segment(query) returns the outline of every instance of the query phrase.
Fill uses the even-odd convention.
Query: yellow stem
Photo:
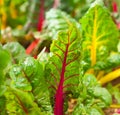
[[[91,53],[91,59],[92,63],[91,61],[91,66],[94,66],[96,63],[96,41],[97,27],[97,10],[95,10],[95,15],[93,27],[93,31],[92,40]]]
[[[86,74],[94,74],[94,69],[93,68],[89,68],[91,69],[87,70]]]
[[[120,108],[120,105],[114,104],[110,105],[111,108]]]
[[[100,71],[97,76],[97,80],[98,80],[104,75],[104,71]]]
[[[111,81],[119,77],[120,77],[120,68],[118,69],[117,69],[113,71],[102,77],[99,81],[102,85]]]
[[[11,1],[10,8],[11,17],[14,19],[17,17],[17,11],[15,7],[15,4],[12,2]]]

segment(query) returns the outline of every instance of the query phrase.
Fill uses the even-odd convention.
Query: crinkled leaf
[[[49,111],[52,112],[52,110],[49,97],[49,93],[45,80],[43,72],[44,72],[43,69],[43,65],[36,60],[30,57],[26,58],[24,62],[21,63],[21,65],[23,69],[24,73],[32,87],[32,91],[34,96],[35,96],[35,100],[36,100],[39,106],[40,108],[41,106],[41,109],[45,111]]]
[[[118,41],[118,31],[116,27],[116,26],[112,20],[112,19],[109,12],[108,11],[104,6],[102,2],[102,0],[96,0],[91,6],[87,13],[85,14],[81,20],[81,22],[83,33],[83,38],[84,38],[82,46],[83,48],[84,53],[83,56],[86,61],[87,62],[89,63],[87,58],[89,57],[91,62],[91,66],[94,66],[97,62],[98,61],[104,61],[105,58],[108,57],[110,52],[113,51],[117,51],[117,46],[116,48]],[[112,46],[111,44],[112,42]]]
[[[46,14],[46,23],[47,27],[45,27],[45,31],[43,28],[43,31],[42,35],[49,37],[47,38],[57,39],[57,37],[58,33],[62,30],[63,32],[63,30],[67,30],[69,27],[69,25],[71,22],[74,23],[79,29],[80,25],[80,24],[71,17],[71,16],[64,12],[60,10],[56,9],[50,9]],[[48,35],[45,35],[46,34]]]
[[[12,80],[11,84],[13,88],[14,87],[18,89],[20,89],[24,91],[31,91],[32,89],[32,87],[25,74],[24,75],[24,71],[22,71],[22,67],[18,65],[14,65],[11,69],[9,75],[10,73],[10,76]]]
[[[89,87],[93,87],[97,85],[98,83],[98,82],[94,75],[90,74],[85,74],[83,78],[82,76],[82,82],[84,86]]]
[[[120,88],[119,87],[115,87],[111,85],[113,84],[108,84],[107,88],[109,91],[114,97],[117,101],[118,104],[120,104]],[[118,85],[119,85],[119,84],[118,83]]]
[[[40,107],[42,111],[48,111],[52,112],[52,110],[49,97],[49,92],[46,85],[43,72],[43,65],[33,58],[32,57],[28,57],[23,60],[21,61],[20,62],[18,65],[14,65],[11,69],[10,74],[11,80],[12,78],[11,87],[21,90],[22,91],[30,92],[28,91],[32,92],[32,93],[34,97],[34,101],[37,102],[38,106]]]
[[[92,97],[94,89],[95,86],[99,86],[98,82],[94,75],[90,74],[84,74],[86,75],[82,76],[80,83],[80,87],[79,85],[80,89],[80,92],[83,92],[81,93],[80,94],[81,98],[85,99],[88,98],[88,94],[89,96],[89,101],[91,99],[92,102],[92,98],[94,97]]]
[[[74,112],[73,110],[72,115],[103,115],[101,112],[100,108],[98,106],[97,108],[93,106],[89,106],[89,108],[87,105],[83,105],[79,100],[78,103],[77,107],[75,107]]]
[[[79,90],[80,94],[78,98],[77,104],[74,111],[73,110],[73,115],[81,114],[82,115],[87,114],[85,115],[90,115],[94,114],[98,112],[101,115],[102,115],[101,108],[107,107],[111,104],[112,100],[112,98],[110,94],[107,90],[107,89],[101,87],[97,80],[95,76],[91,74],[86,74],[83,76],[82,77],[79,84],[80,92]]]
[[[9,51],[10,52],[13,59],[14,64],[15,63],[19,63],[18,62],[26,57],[25,49],[24,49],[22,45],[21,45],[17,42],[12,42],[5,44],[3,48]]]
[[[31,93],[30,92],[26,92],[19,90],[15,88],[9,88],[9,90],[5,93],[6,101],[6,109],[7,113],[14,115],[19,114],[20,114],[24,115],[29,114],[31,115],[31,111],[32,112],[36,113],[36,115],[40,115],[41,113],[40,107],[39,109],[37,105],[34,101],[34,99]]]
[[[111,53],[109,57],[108,57],[103,61],[98,61],[94,68],[97,70],[105,70],[114,68],[120,65],[120,53],[114,53],[116,52],[112,53]]]
[[[112,98],[110,94],[107,89],[100,87],[95,87],[94,89],[94,93],[93,93],[96,99],[97,98],[101,100],[99,104],[99,102],[97,103],[99,107],[100,106],[102,108],[108,106],[112,103]]]
[[[79,76],[80,52],[79,53],[80,48],[80,44],[81,42],[79,34],[80,34],[79,30],[74,26],[71,26],[68,31],[59,32],[58,37],[58,39],[54,40],[51,46],[51,51],[53,54],[49,60],[49,62],[46,66],[46,74],[45,76],[47,80],[48,84],[51,88],[51,90],[50,90],[52,94],[50,94],[54,97],[55,96],[55,105],[54,113],[57,114],[56,111],[56,109],[58,113],[59,111],[59,114],[62,114],[63,110],[62,108],[63,106],[64,94],[65,92],[69,92],[73,93],[74,96],[78,96],[74,94],[78,93],[77,92],[77,86],[79,82]],[[60,102],[57,101],[61,100],[60,101]]]
[[[87,109],[88,110],[79,100],[78,103],[77,107],[75,107],[74,112],[73,110],[72,115],[89,115],[86,110]]]
[[[93,108],[91,109],[90,110],[89,115],[102,115],[97,109]]]

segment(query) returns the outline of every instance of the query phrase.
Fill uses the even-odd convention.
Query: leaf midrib
[[[97,35],[96,37],[97,31],[97,9],[95,7],[95,16],[93,26],[93,33],[92,38],[91,51],[91,66],[94,66],[96,63],[96,51],[97,43],[96,39]]]

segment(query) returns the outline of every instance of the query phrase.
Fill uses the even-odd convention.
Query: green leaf
[[[11,87],[16,89],[19,90],[23,91],[30,92],[33,94],[34,100],[38,105],[38,107],[40,107],[42,111],[46,111],[46,113],[48,112],[52,112],[52,110],[49,97],[49,92],[46,85],[43,72],[44,72],[43,67],[43,65],[33,58],[32,57],[28,57],[23,60],[19,62],[21,63],[18,65],[14,65],[10,72],[10,76],[12,80],[11,85]]]
[[[114,68],[119,66],[120,64],[120,53],[116,52],[112,52],[109,57],[108,57],[103,61],[98,61],[94,68],[97,70],[106,70]]]
[[[110,52],[113,51],[117,51],[117,46],[116,48],[118,41],[118,34],[119,34],[117,29],[116,26],[112,20],[112,19],[109,12],[108,11],[104,6],[102,2],[102,0],[96,0],[91,6],[87,13],[84,15],[80,22],[81,22],[83,34],[83,43],[82,45],[84,54],[83,55],[84,59],[86,63],[87,60],[85,58],[88,57],[89,57],[91,62],[91,66],[94,66],[99,60],[104,61],[105,58],[108,57]],[[88,55],[86,56],[84,56],[84,55]],[[112,46],[111,44],[112,42]]]
[[[67,13],[57,9],[50,9],[46,14],[46,25],[48,25],[44,28],[42,33],[40,33],[44,36],[47,36],[49,38],[53,39],[57,39],[58,36],[57,36],[60,31],[66,30],[68,29],[71,22],[75,24],[76,26],[76,27],[80,28],[80,24],[69,15]],[[43,37],[45,38],[47,37]]]
[[[29,81],[26,76],[22,70],[22,67],[18,65],[14,65],[11,69],[9,75],[10,73],[11,80],[12,78],[11,86],[16,88],[19,89],[23,90],[24,91],[31,91],[32,89],[32,87]]]
[[[37,113],[35,114],[38,115],[41,113],[40,107],[39,109],[37,105],[34,101],[34,99],[31,93],[30,92],[26,92],[19,90],[15,88],[8,88],[8,90],[5,94],[6,100],[6,109],[7,113],[14,115],[19,114],[24,114],[22,115],[31,114],[31,112]],[[13,106],[12,108],[10,107]]]
[[[72,115],[89,115],[87,111],[86,112],[86,108],[88,110],[79,100],[78,103],[73,112],[72,111]]]
[[[79,92],[83,92],[81,93],[80,94],[80,98],[81,96],[82,100],[87,99],[87,98],[93,100],[92,99],[93,97],[94,87],[99,86],[98,82],[94,75],[90,74],[85,74],[85,75],[81,77],[79,86],[80,90]],[[89,98],[88,97],[89,95]]]
[[[101,112],[101,110],[98,110],[101,108],[92,106],[83,105],[80,101],[79,99],[77,107],[75,107],[74,112],[73,110],[72,115],[103,115]]]
[[[24,73],[27,78],[31,84],[32,88],[33,95],[35,96],[35,100],[37,101],[39,108],[40,106],[42,110],[47,111],[51,111],[52,113],[52,110],[50,102],[48,87],[47,88],[46,82],[44,76],[44,74],[43,65],[33,58],[31,57],[29,57],[25,59],[24,62],[21,63]]]
[[[51,56],[49,60],[49,62],[46,66],[46,74],[45,76],[47,80],[48,84],[51,88],[50,88],[52,99],[55,95],[56,101],[55,99],[55,103],[54,107],[56,104],[57,106],[57,99],[64,100],[64,93],[68,91],[68,92],[72,93],[74,97],[77,97],[79,80],[79,75],[80,57],[80,45],[81,41],[80,36],[80,31],[73,25],[72,27],[71,25],[67,31],[59,32],[58,37],[58,39],[54,40],[51,46]],[[57,111],[59,112],[62,114],[63,109],[62,111],[61,106],[59,106],[64,104],[61,104],[65,102],[61,101],[58,105],[60,108],[53,107],[56,109],[60,109]],[[57,110],[54,110],[54,111],[55,112]],[[53,114],[58,114],[56,113],[55,113]]]
[[[89,113],[89,115],[102,115],[97,109],[93,108],[92,108]]]
[[[0,46],[0,61],[1,59],[0,64],[0,70],[4,70],[7,66],[9,62],[10,64],[11,58],[10,53],[6,50],[1,47],[3,46]]]
[[[80,90],[79,89],[80,94],[78,98],[77,104],[74,111],[73,112],[74,114],[73,115],[81,114],[82,115],[91,115],[93,114],[97,115],[97,113],[101,115],[103,115],[101,108],[103,108],[107,107],[111,104],[112,100],[112,98],[110,94],[107,89],[101,87],[97,80],[95,76],[91,74],[85,74],[85,75],[81,77],[79,86]]]
[[[107,89],[100,87],[95,87],[94,89],[94,93],[93,93],[95,97],[95,98],[99,98],[101,100],[100,104],[99,102],[97,103],[99,107],[100,105],[101,108],[109,106],[112,102],[112,98],[110,94]]]
[[[94,75],[90,74],[85,74],[82,78],[82,82],[85,87],[93,87],[99,84],[98,83],[98,82]]]
[[[5,81],[3,81],[5,80],[1,81],[0,88],[0,97],[3,95],[6,90]],[[2,85],[2,83],[3,83],[3,84]]]
[[[1,115],[6,115],[5,108],[4,110],[5,106],[6,100],[4,96],[1,96],[0,99],[0,111]]]
[[[113,85],[109,83],[107,87],[107,88],[109,91],[114,97],[117,101],[118,104],[120,104],[120,88],[119,87],[111,86]],[[118,83],[118,85],[119,85],[119,84]]]
[[[25,58],[27,56],[25,52],[25,50],[22,45],[21,45],[17,42],[11,42],[6,44],[2,47],[5,49],[9,51],[11,55],[11,56],[13,59],[13,63],[17,63],[21,60]]]
[[[11,57],[9,52],[7,50],[3,49],[1,45],[0,46],[0,95],[1,97],[4,93],[6,89],[5,84],[5,78],[6,80],[5,76],[8,70],[7,71],[9,64],[10,66],[11,61]]]

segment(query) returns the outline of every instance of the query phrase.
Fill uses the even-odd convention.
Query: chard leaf
[[[36,113],[36,115],[42,114],[41,113],[40,107],[39,109],[37,105],[34,101],[34,99],[31,93],[30,92],[26,92],[19,90],[15,88],[8,88],[8,90],[5,94],[6,100],[6,109],[7,113],[11,114],[12,115],[20,114],[24,115],[29,114],[31,115],[32,112]]]
[[[85,97],[87,98],[83,98],[86,100],[89,99],[94,98],[94,102],[92,103],[95,103],[102,108],[105,107],[109,106],[111,104],[112,100],[112,98],[110,94],[106,88],[102,88],[99,84],[96,78],[94,78],[96,77],[90,74],[86,74],[82,79],[82,84],[80,84],[84,87],[81,87],[84,92],[84,89],[86,89],[86,96]],[[84,94],[83,92],[82,95]]]
[[[101,101],[97,103],[99,107],[100,106],[101,108],[109,106],[112,102],[112,98],[110,94],[107,89],[100,87],[95,87],[94,89],[93,96],[94,94],[95,98],[99,98]]]
[[[11,85],[12,87],[23,90],[24,91],[31,91],[32,89],[32,87],[30,83],[22,71],[22,68],[20,66],[16,65],[15,65],[11,68],[10,72],[10,76],[12,80]]]
[[[99,115],[103,115],[102,110],[101,112],[101,108],[103,108],[107,107],[111,104],[112,100],[112,98],[110,94],[107,90],[107,89],[101,87],[97,80],[95,76],[91,74],[86,74],[81,78],[80,83],[80,94],[78,98],[77,104],[73,112],[73,115],[78,115],[76,114],[80,115],[78,114],[85,115],[83,114],[88,115],[92,115],[93,113],[93,115],[98,113],[98,115],[101,114]]]
[[[6,80],[5,76],[7,72],[6,72],[11,62],[11,58],[10,54],[7,50],[3,49],[1,45],[0,46],[0,95],[1,97],[4,93],[6,89],[5,82],[6,84],[5,78]]]
[[[22,46],[17,42],[11,42],[6,44],[2,47],[5,49],[10,52],[11,56],[13,60],[13,63],[18,63],[18,62],[28,56],[26,55],[25,50],[23,47],[24,46]]]
[[[106,57],[108,57],[110,52],[113,51],[117,51],[117,46],[116,48],[118,41],[118,34],[119,34],[117,29],[116,26],[112,20],[112,19],[109,12],[108,11],[104,6],[102,2],[102,0],[96,0],[91,6],[87,13],[85,14],[81,20],[81,22],[83,33],[84,40],[82,45],[84,53],[84,60],[87,60],[85,61],[91,64],[89,65],[93,67],[99,60],[104,61]],[[89,60],[85,57],[89,57],[90,62],[87,61]],[[112,42],[112,46],[111,44]]]
[[[116,52],[112,52],[114,53],[111,53],[109,57],[108,57],[103,61],[98,61],[96,65],[93,67],[97,70],[106,70],[114,68],[119,66],[120,64],[120,53]]]
[[[57,39],[57,37],[58,33],[62,30],[63,32],[63,30],[67,30],[71,21],[73,23],[78,27],[81,25],[69,15],[67,13],[57,9],[50,9],[46,14],[46,24],[45,29],[44,27],[42,34],[41,32],[42,36],[45,36],[45,39],[47,37],[51,39]]]
[[[10,64],[11,58],[10,53],[6,50],[1,47],[3,46],[0,46],[0,61],[1,59],[0,64],[0,70],[4,70],[7,66],[9,62]]]
[[[10,76],[12,80],[11,85],[11,87],[17,90],[18,91],[20,91],[31,92],[34,98],[34,101],[38,104],[36,105],[42,109],[40,110],[46,112],[46,114],[50,112],[52,112],[52,110],[49,97],[49,92],[46,85],[43,72],[43,65],[33,58],[31,57],[27,57],[26,59],[21,61],[18,65],[14,65],[10,72]],[[18,95],[19,99],[20,98],[19,96],[21,95]]]
[[[79,81],[79,75],[80,57],[80,44],[81,42],[80,37],[80,33],[78,29],[73,25],[72,27],[71,25],[67,31],[59,32],[58,37],[58,39],[54,40],[51,46],[51,49],[52,55],[49,60],[49,62],[46,66],[46,74],[45,76],[47,80],[48,84],[51,88],[50,91],[53,98],[55,95],[54,106],[54,114],[57,115],[63,115],[63,108],[65,96],[64,94],[68,92],[72,93],[74,97],[77,96],[77,88]]]
[[[114,97],[117,101],[118,104],[120,104],[120,90],[119,85],[118,83],[118,87],[112,86],[113,85],[109,83],[107,87],[107,88],[109,91]]]
[[[28,59],[27,57],[23,63],[21,63],[21,64],[24,72],[32,86],[32,90],[34,97],[35,95],[35,99],[37,102],[39,107],[41,107],[41,109],[45,111],[49,111],[52,112],[52,110],[49,97],[49,93],[46,83],[44,76],[44,74],[43,65],[41,63],[34,59],[30,57],[28,57]]]
[[[103,115],[99,107],[90,106],[90,107],[86,105],[86,106],[81,103],[79,99],[78,101],[78,105],[77,106],[72,113],[72,115]]]
[[[90,74],[86,74],[81,78],[80,87],[80,92],[83,92],[81,93],[80,94],[81,98],[84,98],[81,100],[83,100],[89,97],[87,96],[89,95],[90,100],[92,96],[94,91],[94,87],[99,86],[98,82],[94,75]]]
[[[93,108],[91,109],[90,110],[89,115],[102,115],[97,109]]]

